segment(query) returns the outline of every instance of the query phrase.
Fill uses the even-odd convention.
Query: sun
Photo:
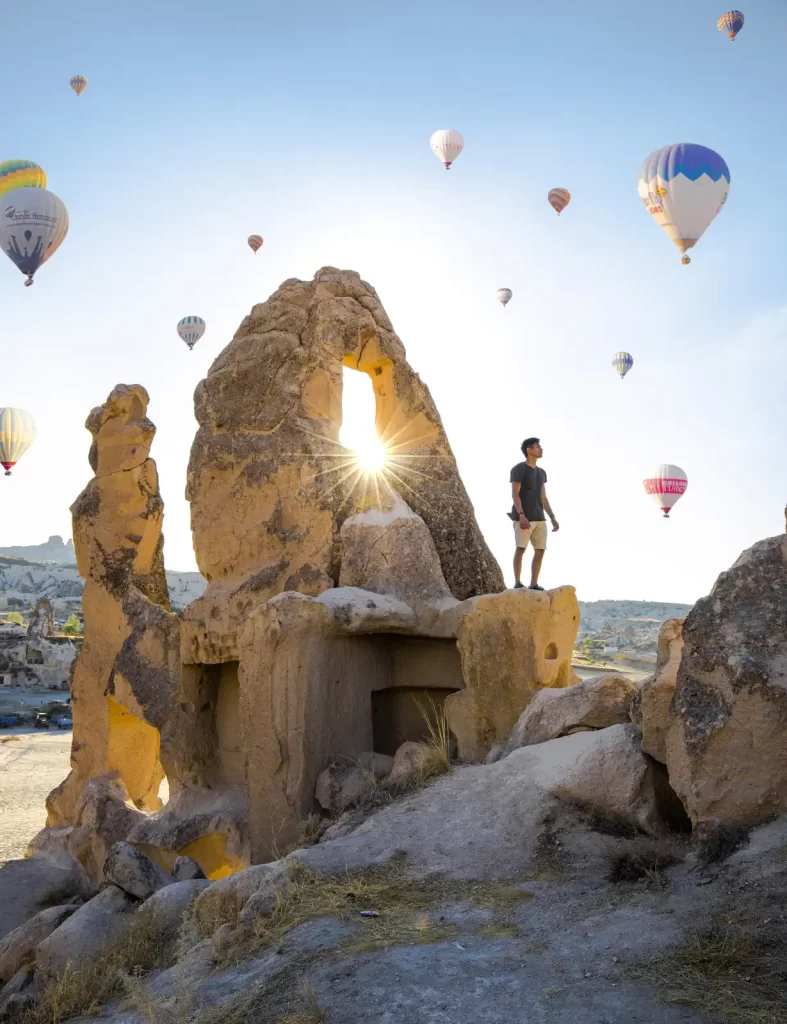
[[[359,468],[368,475],[376,475],[384,469],[387,458],[387,452],[386,447],[378,438],[374,437],[365,441],[362,445],[355,448],[354,452]]]

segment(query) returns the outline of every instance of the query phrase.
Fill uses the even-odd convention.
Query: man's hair
[[[540,439],[537,437],[530,437],[523,442],[521,446],[521,450],[526,456],[528,448],[533,446],[539,443]]]

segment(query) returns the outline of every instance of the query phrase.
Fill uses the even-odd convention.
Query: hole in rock
[[[205,724],[215,738],[213,742],[213,756],[206,773],[213,783],[245,783],[245,771],[240,722],[238,662],[227,662],[222,664],[200,666],[200,681],[202,701],[201,712],[213,719]]]
[[[385,658],[388,670],[383,677],[388,684],[373,691],[371,697],[373,747],[376,752],[391,755],[406,741],[425,741],[430,733],[423,713],[433,721],[442,710],[447,696],[464,688],[459,652],[453,640],[384,635],[371,638]]]
[[[546,648],[544,656],[545,660],[556,660],[558,656],[557,645],[551,642]]]
[[[385,460],[385,447],[378,437],[375,424],[376,404],[374,389],[370,377],[365,373],[344,366],[342,381],[342,424],[339,434],[340,443],[354,453],[360,469],[369,474],[377,473],[383,467]]]

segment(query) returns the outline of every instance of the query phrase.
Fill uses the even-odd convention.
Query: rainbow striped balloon
[[[744,25],[744,16],[742,12],[735,10],[724,13],[718,20],[717,27],[720,31],[725,32],[730,40],[734,40]]]
[[[5,475],[10,477],[12,467],[16,464],[35,439],[36,435],[36,428],[32,415],[24,410],[7,407],[0,409],[0,464],[5,470]]]
[[[15,189],[25,187],[45,188],[47,182],[46,175],[42,168],[34,162],[25,160],[7,160],[0,163],[0,197]]]
[[[556,211],[558,215],[565,209],[571,200],[571,196],[569,191],[563,188],[553,188],[548,194],[548,200],[550,204]]]
[[[251,249],[255,253],[262,247],[263,243],[263,237],[258,234],[253,234],[248,237],[248,244]]]
[[[82,75],[74,75],[70,80],[70,85],[72,89],[78,97],[84,91],[87,85],[87,78]]]

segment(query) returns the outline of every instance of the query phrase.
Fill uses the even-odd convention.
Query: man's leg
[[[534,587],[538,585],[538,580],[545,552],[545,549],[534,549],[534,555],[531,568],[531,587]]]
[[[513,564],[515,583],[521,583],[521,574],[523,558],[525,549],[520,547],[516,547]]]

